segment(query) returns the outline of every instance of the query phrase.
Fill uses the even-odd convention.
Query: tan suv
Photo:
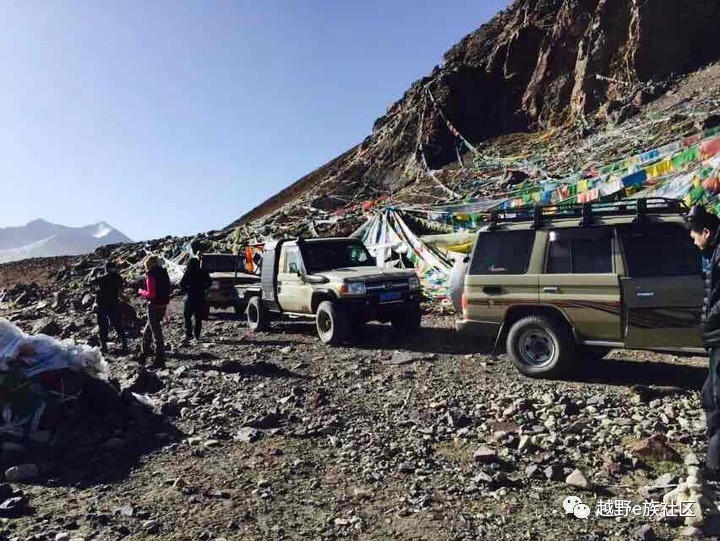
[[[422,297],[420,282],[414,270],[380,268],[361,241],[353,238],[315,238],[311,239],[283,240],[266,244],[262,258],[260,285],[238,288],[240,294],[247,302],[246,314],[249,328],[254,332],[268,330],[271,320],[294,318],[314,319],[319,337],[327,344],[337,344],[348,338],[359,325],[371,320],[390,323],[400,334],[407,335],[417,331],[421,324],[420,302]]]
[[[528,376],[555,377],[588,360],[601,358],[613,348],[702,351],[699,324],[703,293],[702,259],[684,227],[686,207],[679,201],[660,199],[639,199],[610,203],[539,207],[494,215],[488,228],[478,234],[465,278],[462,302],[463,318],[456,326],[459,331],[494,340],[496,347],[504,340],[507,352],[518,369]]]

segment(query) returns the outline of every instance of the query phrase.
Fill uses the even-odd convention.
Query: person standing
[[[185,343],[189,342],[193,337],[197,340],[201,337],[202,321],[205,312],[206,298],[207,292],[211,285],[211,279],[209,273],[200,267],[200,261],[196,256],[189,259],[184,275],[180,283],[180,288],[186,295],[184,307]]]
[[[170,281],[167,271],[160,265],[159,258],[153,254],[145,259],[146,277],[146,288],[137,292],[148,301],[147,317],[148,321],[143,331],[141,349],[143,358],[148,357],[154,341],[155,351],[154,367],[161,368],[165,366],[165,346],[162,325],[162,321],[165,316],[170,297]]]
[[[465,276],[467,273],[469,257],[465,255],[464,257],[455,259],[453,266],[450,273],[449,284],[449,295],[454,308],[458,313],[462,314],[462,297],[464,290],[464,284]]]
[[[720,218],[713,214],[707,212],[704,206],[696,205],[690,211],[688,218],[688,227],[692,239],[704,258],[705,276],[705,297],[702,308],[701,327],[703,344],[709,355],[709,371],[702,389],[702,402],[706,413],[708,445],[705,467],[705,478],[714,481],[720,481],[720,338]]]
[[[108,353],[107,345],[110,326],[114,329],[122,345],[122,352],[127,353],[128,349],[126,336],[122,323],[122,314],[120,304],[120,296],[124,287],[124,282],[118,271],[114,262],[108,261],[105,265],[105,273],[95,280],[96,288],[96,311],[99,334],[99,339],[102,353]]]

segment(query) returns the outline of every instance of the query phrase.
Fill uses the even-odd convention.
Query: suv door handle
[[[644,298],[650,298],[654,297],[655,293],[656,292],[637,292],[636,295],[637,297]]]
[[[484,292],[483,293],[491,295],[494,294],[501,294],[502,292],[502,287],[500,286],[484,286],[482,290]]]
[[[557,286],[549,286],[547,287],[543,287],[543,292],[546,293],[558,293],[559,289]]]

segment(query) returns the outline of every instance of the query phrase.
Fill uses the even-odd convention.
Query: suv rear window
[[[701,256],[684,227],[679,224],[667,223],[654,223],[638,225],[619,226],[618,230],[623,247],[624,255],[629,276],[639,278],[661,276],[684,276],[701,274],[702,268]]]
[[[605,274],[613,272],[611,239],[612,235],[612,229],[605,227],[581,228],[561,229],[550,232],[550,238],[546,271],[549,274]]]
[[[238,262],[238,256],[231,254],[203,254],[201,261],[201,267],[205,270],[211,273],[216,272],[235,272]]]
[[[535,237],[535,231],[529,230],[518,230],[516,231],[504,231],[482,232],[478,236],[473,253],[469,274],[523,274],[527,272]]]

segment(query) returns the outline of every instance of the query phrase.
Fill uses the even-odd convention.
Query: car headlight
[[[420,282],[418,277],[417,276],[413,276],[409,278],[409,288],[412,289],[419,289],[420,287]]]
[[[366,287],[365,283],[361,282],[353,282],[345,284],[344,293],[350,295],[366,295]]]

